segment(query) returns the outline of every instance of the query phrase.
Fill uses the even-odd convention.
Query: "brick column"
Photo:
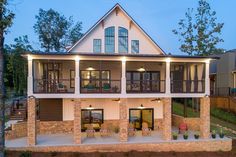
[[[27,128],[27,132],[28,140],[27,138],[28,146],[35,146],[37,142],[36,139],[36,135],[37,137],[36,132],[36,103],[35,98],[31,97],[32,98],[28,98],[28,105],[27,103],[28,113]]]
[[[172,130],[170,129],[172,129],[171,118],[171,98],[164,98],[163,101],[163,115],[164,113],[163,118],[163,136],[164,140],[171,140],[172,135],[171,134]]]
[[[205,139],[209,138],[210,132],[210,98],[208,97],[203,97],[201,98],[200,99],[200,134],[203,139]]]
[[[81,144],[81,101],[79,100],[75,100],[74,103],[74,143],[77,144]]]
[[[120,117],[120,122],[119,126],[120,128],[119,133],[121,143],[122,142],[127,142],[128,140],[128,125],[127,110],[127,99],[122,99],[119,105]]]

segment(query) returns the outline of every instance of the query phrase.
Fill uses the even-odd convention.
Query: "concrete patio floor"
[[[73,141],[73,134],[53,134],[49,135],[38,135],[37,138],[37,146],[67,146],[76,145]],[[96,132],[94,138],[88,138],[86,137],[86,133],[82,133],[82,145],[105,144],[120,144],[119,138],[119,134],[115,134],[115,132],[112,136],[106,137],[101,137],[99,133],[100,132]],[[163,140],[161,131],[152,131],[152,132],[151,136],[142,136],[141,131],[136,131],[136,136],[132,137],[129,137],[127,142],[125,143],[160,143],[165,142],[167,141]],[[24,138],[20,138],[6,141],[6,147],[27,147],[27,137],[22,137]],[[179,134],[178,140],[172,140],[172,142],[180,142],[180,141],[184,142],[184,141],[188,142],[193,141],[200,141],[204,139],[197,139],[199,140],[194,139],[194,133],[196,132],[190,131],[189,132],[189,136],[188,140],[184,140],[182,134]],[[212,139],[212,140],[216,140],[220,138],[218,136],[216,139]],[[176,132],[176,128],[171,129]]]

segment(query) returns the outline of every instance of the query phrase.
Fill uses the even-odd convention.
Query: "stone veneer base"
[[[206,140],[192,141],[171,141],[152,143],[127,143],[105,144],[78,144],[76,145],[74,144],[62,146],[49,146],[47,145],[43,146],[21,147],[10,147],[6,148],[6,150],[13,151],[22,151],[43,152],[121,152],[138,151],[143,152],[141,151],[160,152],[167,152],[171,151],[178,152],[185,152],[206,151],[230,151],[232,148],[232,140],[227,138],[227,139]]]

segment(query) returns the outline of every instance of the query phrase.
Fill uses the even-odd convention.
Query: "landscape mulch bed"
[[[110,153],[111,152],[105,153],[101,153],[97,152],[91,153],[60,153],[54,152],[44,153],[36,152],[38,153],[24,152],[17,152],[13,151],[7,152],[7,153],[6,157],[236,157],[236,140],[234,140],[233,143],[233,147],[232,151],[228,152],[220,152],[222,151],[216,152],[170,152],[139,152],[135,151],[129,152],[123,152],[125,153],[120,152]]]

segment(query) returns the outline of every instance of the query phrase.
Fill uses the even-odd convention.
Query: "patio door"
[[[129,122],[134,124],[135,128],[139,130],[143,129],[142,128],[142,124],[143,122],[147,123],[149,128],[152,129],[154,128],[154,109],[152,108],[147,108],[145,109],[130,109],[129,112]]]

